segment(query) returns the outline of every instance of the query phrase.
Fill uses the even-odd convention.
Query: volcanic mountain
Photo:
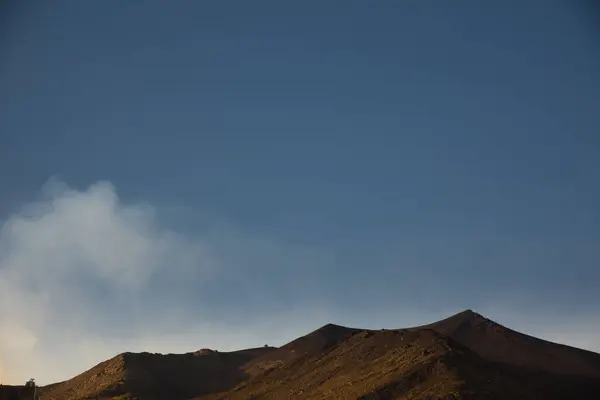
[[[41,389],[42,399],[68,400],[83,399],[195,399],[199,400],[238,399],[531,399],[600,398],[600,354],[552,343],[511,330],[472,311],[467,310],[441,321],[424,326],[404,329],[378,330],[355,329],[329,324],[278,348],[268,347],[223,353],[205,349],[197,352],[179,355],[141,354],[126,353],[104,362],[70,380]]]

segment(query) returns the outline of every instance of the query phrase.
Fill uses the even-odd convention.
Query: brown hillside
[[[145,398],[181,399],[226,390],[247,378],[240,366],[253,359],[274,349],[268,347],[231,352],[209,351],[205,349],[195,353],[166,355],[146,353],[125,353],[102,363],[68,381],[42,389],[42,399],[71,400],[95,397],[104,398],[111,398],[128,394]]]
[[[380,390],[396,381],[405,383],[398,391],[407,394],[425,394],[435,385],[449,392],[458,391],[461,384],[438,362],[450,348],[445,338],[431,330],[415,332],[387,331],[358,331],[326,349],[321,349],[284,363],[280,366],[239,385],[230,392],[204,397],[204,399],[357,399],[363,396],[374,396]],[[427,374],[429,370],[436,371],[436,374]]]
[[[253,377],[289,362],[303,358],[322,354],[328,349],[340,343],[361,330],[348,328],[332,324],[328,324],[316,330],[262,356],[252,360],[246,364],[243,368],[249,376]]]
[[[413,329],[431,328],[444,335],[448,336],[461,343],[483,358],[503,363],[540,368],[547,371],[562,374],[586,375],[600,377],[600,358],[598,354],[564,345],[554,343],[511,330],[470,310],[467,310],[453,316],[435,323]]]
[[[321,353],[306,354],[239,385],[230,392],[199,397],[203,400],[246,399],[470,399],[562,399],[594,395],[586,398],[600,398],[600,382],[595,378],[553,374],[542,370],[490,361],[479,356],[460,343],[431,329],[360,331]]]
[[[474,312],[467,310],[444,320],[421,327],[390,330],[360,330],[329,324],[276,349],[260,348],[222,354],[208,349],[181,355],[134,354],[126,353],[109,360],[70,380],[44,389],[42,399],[70,400],[91,398],[185,399],[214,400],[281,399],[533,399],[600,398],[600,355],[545,341],[510,330]]]

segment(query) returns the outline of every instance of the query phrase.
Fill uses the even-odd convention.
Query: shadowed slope
[[[34,393],[34,389],[30,387],[23,386],[19,386],[1,385],[0,383],[0,400],[33,400]]]
[[[314,353],[286,362],[262,375],[243,382],[229,392],[201,397],[202,400],[289,399],[420,399],[494,399],[519,398],[541,400],[600,396],[600,383],[596,378],[554,374],[542,370],[489,361],[479,356],[460,343],[431,329],[424,328],[417,330],[399,330],[359,331],[328,348],[321,354]]]
[[[443,337],[431,329],[419,332],[345,330],[345,328],[337,331],[352,334],[337,338],[335,345],[304,354],[302,357],[288,361],[262,375],[242,383],[230,392],[203,397],[203,399],[357,399],[376,392],[392,382],[405,382],[402,390],[403,394],[426,395],[434,385],[447,391],[459,391],[460,384],[444,366],[438,366],[437,362],[451,347]],[[440,374],[425,376],[419,372],[422,363],[428,368],[434,368]]]
[[[208,393],[227,390],[246,378],[245,373],[239,368],[252,359],[273,350],[274,349],[265,347],[224,353],[204,349],[195,353],[165,355],[146,353],[125,353],[102,363],[68,381],[64,382],[42,391],[44,399],[79,399],[95,396],[107,398],[125,394],[138,395],[144,398],[172,399],[179,398],[188,398]]]
[[[512,330],[492,321],[469,309],[443,320],[427,325],[410,329],[418,329],[429,328],[450,337],[463,344],[482,357],[494,361],[538,368],[551,372],[562,374],[586,375],[600,377],[600,356],[592,352],[547,341]]]
[[[278,361],[269,368],[264,368],[262,375],[255,369],[251,379],[240,384],[230,392],[206,396],[202,399],[361,399],[392,399],[425,398],[430,395],[432,399],[495,399],[518,398],[529,399],[600,398],[600,355],[586,351],[545,341],[510,330],[470,310],[466,310],[436,323],[414,328],[391,330],[360,330],[329,324],[274,351],[249,363],[253,367],[267,359]]]
[[[251,376],[255,376],[287,363],[303,358],[322,355],[326,350],[334,346],[360,331],[361,330],[348,328],[332,324],[328,324],[306,335],[292,341],[277,349],[251,361],[244,366],[244,370]]]

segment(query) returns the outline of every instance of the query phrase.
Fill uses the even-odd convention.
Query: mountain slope
[[[133,354],[125,353],[105,362],[74,378],[43,390],[43,399],[70,400],[92,398],[189,399],[213,400],[238,399],[447,399],[529,399],[600,398],[600,355],[590,352],[541,340],[506,328],[472,311],[468,310],[445,319],[422,327],[388,330],[362,330],[328,324],[279,348],[260,348],[228,353],[221,353],[206,349],[182,355]]]
[[[470,310],[466,310],[443,320],[414,329],[430,328],[461,343],[480,356],[492,361],[536,368],[555,373],[594,376],[600,378],[600,358],[598,354],[564,345],[554,343],[514,331],[486,318],[481,315]]]
[[[77,399],[118,392],[123,386],[126,371],[125,366],[125,355],[121,354],[111,359],[105,361],[99,364],[87,371],[67,381],[41,388],[41,398]]]
[[[459,342],[432,329],[420,329],[368,331],[359,331],[330,347],[322,354],[312,353],[286,363],[240,384],[229,392],[199,397],[203,400],[284,399],[435,399],[560,399],[594,395],[588,398],[600,398],[600,381],[590,376],[560,375],[537,369],[491,361],[480,356]]]
[[[203,399],[355,399],[370,395],[376,395],[380,389],[414,395],[425,395],[430,393],[433,387],[450,392],[457,392],[461,384],[441,362],[452,348],[445,338],[430,329],[417,332],[383,331],[359,331],[325,350],[306,354],[241,384],[230,392],[203,397]],[[399,382],[399,388],[384,388],[394,382]]]
[[[239,367],[252,359],[274,350],[268,347],[231,352],[220,352],[204,349],[195,353],[179,354],[124,353],[102,363],[70,380],[42,390],[42,399],[59,399],[70,400],[93,397],[108,398],[129,394],[133,397],[138,396],[145,398],[189,398],[198,395],[226,390],[248,377]]]
[[[332,324],[328,324],[281,347],[254,359],[245,365],[243,369],[249,376],[253,377],[292,361],[321,354],[331,347],[335,346],[361,330],[348,328]]]

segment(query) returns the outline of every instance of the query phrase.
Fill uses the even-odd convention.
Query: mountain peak
[[[600,376],[600,360],[597,355],[587,351],[546,341],[508,328],[470,309],[467,309],[440,321],[417,328],[425,328],[432,329],[460,343],[486,359],[507,364],[511,364],[537,368],[556,373],[589,375]]]
[[[320,328],[287,344],[282,347],[286,349],[292,349],[296,351],[303,352],[321,351],[347,338],[360,330],[349,328],[331,323],[328,323]]]
[[[452,336],[452,334],[463,327],[468,326],[474,327],[482,324],[483,323],[495,323],[482,315],[470,309],[467,309],[462,311],[441,320],[428,324],[411,328],[409,329],[419,329],[424,328],[431,329],[448,336]]]
[[[448,317],[448,319],[451,318],[467,318],[469,319],[474,318],[487,319],[482,315],[475,311],[471,309],[466,309],[452,316]]]

